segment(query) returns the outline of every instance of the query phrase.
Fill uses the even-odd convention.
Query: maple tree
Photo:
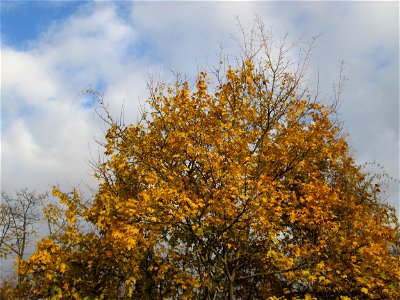
[[[398,255],[392,255],[399,243],[399,228],[394,209],[381,201],[376,180],[355,163],[336,115],[337,102],[325,105],[303,85],[308,52],[305,59],[294,65],[286,57],[292,46],[282,43],[275,48],[267,35],[260,29],[260,48],[251,43],[242,48],[242,55],[233,66],[224,61],[213,70],[200,72],[192,88],[188,81],[178,79],[175,84],[150,83],[149,109],[136,124],[125,125],[111,119],[105,145],[106,160],[98,164],[96,174],[100,181],[98,191],[91,202],[84,201],[77,190],[67,194],[55,187],[53,192],[67,208],[65,212],[67,222],[63,231],[40,241],[34,254],[20,265],[19,272],[26,279],[20,293],[30,298],[119,299],[261,299],[322,298],[343,299],[356,298],[395,299],[400,297],[400,260]]]

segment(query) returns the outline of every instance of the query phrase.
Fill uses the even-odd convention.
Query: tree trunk
[[[229,283],[229,300],[233,300],[234,298],[234,284],[235,276],[235,272],[233,271],[231,275],[228,275]]]

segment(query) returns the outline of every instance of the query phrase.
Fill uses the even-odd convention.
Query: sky
[[[251,28],[256,15],[272,30],[278,42],[287,32],[290,40],[295,40],[302,36],[305,41],[319,35],[312,53],[308,74],[310,85],[316,84],[318,76],[322,100],[333,98],[333,82],[338,79],[340,61],[344,60],[346,83],[339,112],[354,156],[358,163],[377,162],[395,179],[399,180],[399,2],[208,2],[48,1],[1,1],[1,189],[9,193],[16,189],[27,187],[41,192],[48,191],[57,183],[65,191],[75,188],[97,187],[89,161],[96,160],[101,150],[95,140],[101,140],[106,128],[95,115],[93,99],[80,92],[91,87],[103,93],[112,113],[118,116],[123,105],[126,122],[134,122],[147,98],[146,83],[150,76],[173,82],[173,70],[194,78],[200,66],[212,65],[218,58],[220,44],[226,53],[234,55],[238,53],[238,47],[231,35],[239,35],[237,16],[244,28]],[[391,182],[387,192],[387,201],[399,210],[399,183]]]

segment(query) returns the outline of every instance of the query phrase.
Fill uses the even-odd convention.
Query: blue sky
[[[389,174],[399,180],[399,2],[158,2],[8,1],[1,1],[1,118],[1,188],[7,191],[26,186],[42,191],[49,190],[51,185],[59,183],[65,190],[77,185],[96,186],[88,161],[93,157],[97,157],[100,150],[93,139],[101,139],[104,129],[93,111],[92,100],[79,92],[91,87],[104,91],[112,112],[117,115],[124,103],[127,121],[134,121],[138,114],[138,107],[146,101],[146,83],[149,73],[168,81],[173,79],[170,68],[194,78],[199,66],[210,65],[218,59],[216,55],[222,43],[225,53],[236,54],[237,48],[230,35],[237,34],[236,15],[245,27],[250,28],[256,14],[272,29],[278,41],[287,31],[292,41],[303,35],[305,40],[322,33],[315,46],[308,73],[310,86],[315,85],[319,73],[321,96],[329,99],[333,97],[332,83],[338,78],[338,61],[344,60],[347,80],[340,113],[356,159],[359,163],[376,161],[385,167]],[[391,183],[387,196],[390,203],[399,208],[399,184]]]
[[[79,1],[59,1],[55,2],[43,1],[0,1],[1,11],[1,27],[2,25],[1,42],[18,49],[25,49],[29,47],[29,42],[33,41],[39,37],[41,33],[47,31],[45,30],[55,22],[61,22],[63,19],[76,12],[83,3]]]

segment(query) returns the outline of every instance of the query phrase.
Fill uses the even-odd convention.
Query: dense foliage
[[[84,202],[77,191],[67,194],[55,188],[53,193],[67,206],[66,215],[68,222],[63,232],[51,235],[40,242],[35,253],[20,264],[19,273],[24,279],[19,288],[22,294],[32,299],[54,298],[99,299],[210,299],[320,298],[345,299],[351,298],[400,299],[400,259],[393,252],[399,239],[399,229],[393,210],[381,202],[378,189],[371,177],[355,164],[336,118],[336,103],[325,105],[303,86],[304,64],[295,68],[285,60],[285,48],[281,44],[276,56],[268,41],[264,40],[257,51],[245,51],[235,67],[223,63],[211,72],[200,72],[193,87],[186,81],[178,79],[175,85],[150,84],[149,110],[137,124],[124,125],[113,121],[107,133],[105,148],[106,161],[97,165],[99,188],[91,203]]]

